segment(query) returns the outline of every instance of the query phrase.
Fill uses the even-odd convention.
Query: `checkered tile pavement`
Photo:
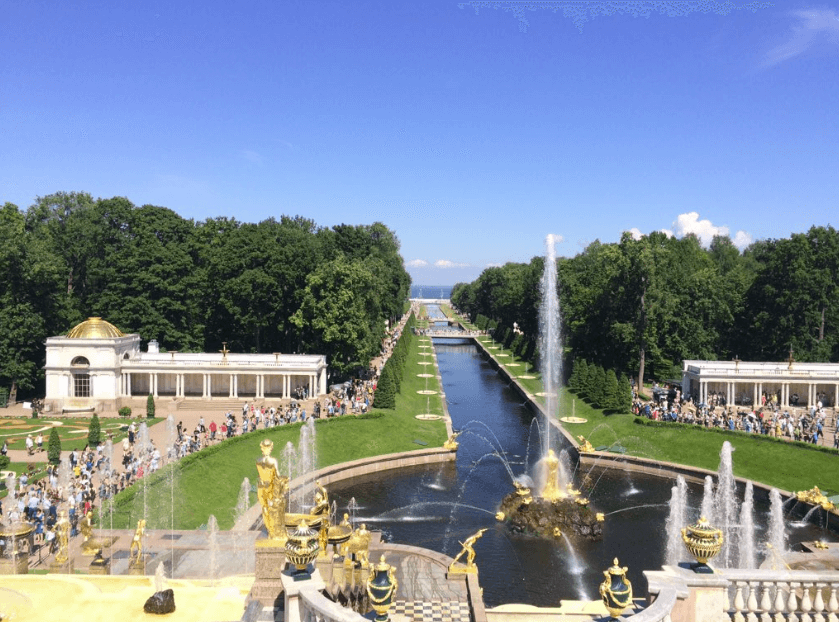
[[[401,601],[397,600],[390,609],[390,614],[400,614],[412,622],[471,622],[471,618],[468,603],[463,602],[415,601]]]

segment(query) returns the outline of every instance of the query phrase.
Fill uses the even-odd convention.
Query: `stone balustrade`
[[[300,617],[301,622],[367,622],[366,618],[360,614],[344,607],[328,599],[315,587],[302,589],[299,591]]]
[[[728,613],[732,622],[782,621],[795,622],[839,622],[839,600],[836,595],[839,590],[839,571],[761,571],[732,569],[719,571],[729,582],[728,594],[730,603]]]
[[[718,622],[726,620],[733,622],[839,622],[839,571],[717,569],[714,574],[696,574],[683,567],[664,567],[663,571],[647,571],[649,605],[642,611],[625,618],[626,622],[670,622],[676,620],[687,622]]]

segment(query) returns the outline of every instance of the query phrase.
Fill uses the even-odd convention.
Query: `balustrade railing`
[[[839,622],[839,572],[831,571],[820,572],[800,571],[781,572],[731,569],[720,571],[721,575],[729,580],[729,606],[728,615],[733,622]]]
[[[344,607],[328,599],[319,591],[315,589],[300,589],[301,622],[367,622],[367,619],[360,614]]]

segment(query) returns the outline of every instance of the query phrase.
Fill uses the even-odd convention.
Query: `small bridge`
[[[476,331],[446,330],[420,329],[417,335],[435,338],[466,339],[475,338],[483,335],[483,333]]]

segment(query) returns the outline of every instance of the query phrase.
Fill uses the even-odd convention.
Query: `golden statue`
[[[263,455],[256,462],[258,474],[257,496],[262,506],[262,515],[264,524],[268,533],[268,538],[278,546],[282,546],[287,539],[285,520],[286,495],[288,486],[288,477],[280,475],[278,462],[270,455],[273,448],[273,442],[269,439],[264,439],[260,446]]]
[[[322,485],[320,480],[316,480],[315,484],[316,490],[314,499],[316,504],[311,509],[310,514],[314,516],[321,516],[329,513],[329,507],[328,494],[326,490]]]
[[[590,453],[595,451],[594,447],[591,444],[588,440],[586,440],[584,436],[580,435],[578,439],[580,443],[578,450],[583,453]]]
[[[135,531],[129,551],[129,558],[131,558],[136,547],[136,555],[130,563],[138,563],[141,561],[143,553],[143,539],[145,536],[146,519],[143,519],[138,520],[137,527]]]
[[[820,490],[818,486],[815,486],[814,488],[808,491],[800,491],[795,493],[798,501],[804,502],[819,506],[826,511],[836,510],[835,506]]]
[[[100,550],[101,552],[102,544],[93,538],[93,534],[92,511],[88,511],[82,519],[79,524],[80,531],[83,535],[82,550],[82,554],[86,556],[91,556],[96,555]]]
[[[540,496],[546,500],[553,502],[565,497],[567,495],[558,489],[558,471],[559,461],[553,449],[549,449],[545,462],[547,471],[545,484]]]
[[[475,558],[475,552],[473,547],[476,541],[480,538],[487,529],[483,527],[463,542],[461,544],[463,548],[453,560],[448,569],[449,573],[454,573],[459,574],[470,573],[477,574],[477,567],[474,562]],[[462,558],[466,554],[466,562],[465,566],[461,565],[457,565],[458,560]]]
[[[56,525],[57,552],[54,560],[59,564],[63,564],[67,563],[69,558],[68,554],[69,538],[71,527],[70,521],[68,520],[66,512],[63,509],[59,514],[59,518]]]
[[[356,529],[352,534],[347,542],[342,545],[342,553],[345,557],[345,562],[349,561],[349,555],[354,553],[356,562],[360,562],[361,566],[366,566],[369,562],[369,547],[371,539],[371,534],[367,529],[365,524],[361,524],[360,528]]]
[[[443,448],[450,451],[457,451],[459,444],[456,440],[458,436],[460,436],[462,432],[454,432],[443,444]]]

